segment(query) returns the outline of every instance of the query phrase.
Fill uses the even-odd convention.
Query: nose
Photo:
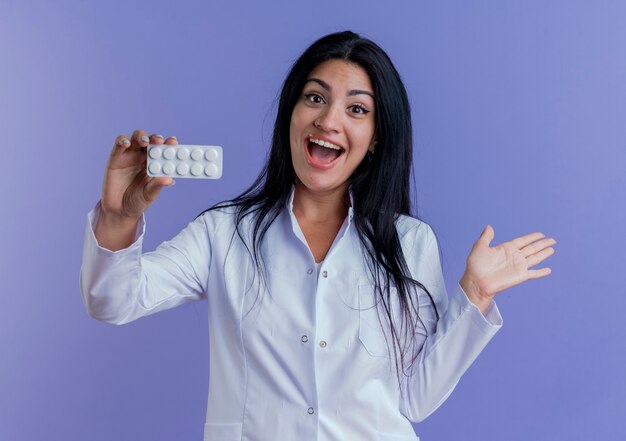
[[[315,121],[315,126],[326,132],[335,132],[339,131],[341,114],[338,106],[330,106],[326,106],[322,112]]]

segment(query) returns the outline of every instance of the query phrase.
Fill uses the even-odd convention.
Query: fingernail
[[[171,186],[170,187],[174,185],[175,185],[176,181],[172,179],[172,182],[167,186]]]
[[[120,142],[124,144],[130,144],[130,143],[129,139],[125,138],[122,138]]]
[[[144,135],[144,136],[141,137],[141,140],[145,142],[149,142],[149,138],[148,137]]]
[[[175,136],[171,136],[169,137],[174,139],[177,140],[177,137]]]
[[[164,137],[163,136],[159,134],[157,134],[153,135],[162,139],[164,139]]]

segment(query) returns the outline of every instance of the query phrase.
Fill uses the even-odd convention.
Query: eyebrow
[[[315,82],[328,91],[331,91],[332,87],[329,84],[322,80],[317,78],[310,78],[306,80],[305,84],[309,82]],[[365,90],[353,89],[353,90],[348,91],[347,96],[353,96],[363,94],[367,95],[374,99],[374,95],[370,92]]]

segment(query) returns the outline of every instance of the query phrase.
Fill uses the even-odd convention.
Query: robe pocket
[[[391,337],[391,333],[387,330],[387,340],[383,333],[383,329],[389,330],[388,320],[384,309],[382,305],[378,305],[381,301],[373,285],[358,285],[359,299],[359,324],[358,337],[361,343],[369,354],[374,357],[389,357],[388,340],[391,348],[392,342]],[[394,298],[396,294],[396,289],[391,287],[391,297]],[[379,312],[377,312],[377,304]]]
[[[204,427],[204,441],[240,441],[242,437],[242,423],[211,424],[207,423]]]

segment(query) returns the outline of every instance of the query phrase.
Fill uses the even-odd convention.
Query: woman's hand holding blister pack
[[[152,144],[178,145],[176,137],[169,137],[165,139],[160,135],[154,135],[150,136],[142,130],[135,130],[130,138],[126,135],[121,135],[117,137],[106,166],[103,183],[101,200],[100,215],[95,230],[96,238],[101,247],[114,251],[127,247],[133,242],[138,220],[159,195],[163,187],[174,185],[173,177],[151,177],[146,173],[147,153],[147,145]]]
[[[136,130],[130,138],[126,135],[121,135],[117,137],[106,167],[102,191],[101,208],[104,213],[121,218],[139,218],[157,198],[163,187],[172,185],[174,181],[172,177],[151,177],[146,174],[147,148],[149,144],[159,145],[164,144],[177,146],[178,142],[175,137],[164,138],[160,135],[154,135],[148,136],[144,131]]]

